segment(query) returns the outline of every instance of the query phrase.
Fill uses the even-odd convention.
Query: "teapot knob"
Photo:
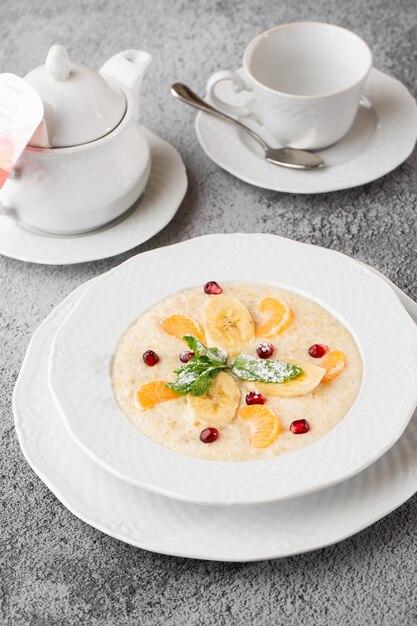
[[[46,68],[49,75],[56,80],[61,81],[67,80],[70,74],[70,62],[67,50],[64,46],[56,44],[49,49],[45,64]]]

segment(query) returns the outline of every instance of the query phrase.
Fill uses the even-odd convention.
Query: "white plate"
[[[249,504],[266,502],[303,495],[339,482],[362,470],[385,452],[398,438],[406,426],[417,403],[417,328],[385,281],[347,257],[332,251],[269,235],[211,235],[138,255],[97,279],[83,295],[57,333],[52,350],[50,373],[51,390],[68,429],[84,451],[116,476],[157,493],[191,502],[205,504]],[[312,445],[286,455],[253,462],[210,462],[179,454],[154,442],[138,431],[122,413],[115,401],[110,378],[111,360],[121,336],[134,320],[151,306],[176,291],[203,284],[213,277],[221,282],[241,280],[274,284],[305,294],[325,305],[354,332],[364,359],[363,384],[358,397],[347,417],[325,436]]]
[[[265,161],[258,145],[247,137],[246,133],[225,122],[204,113],[198,113],[195,125],[198,140],[206,153],[215,163],[233,175],[255,186],[290,193],[320,193],[355,187],[372,181],[390,172],[407,159],[413,150],[417,139],[417,108],[415,100],[404,85],[397,80],[373,68],[365,85],[363,101],[354,124],[346,136],[335,145],[319,152],[328,167],[314,171],[293,170],[275,166]],[[255,121],[241,120],[260,134],[274,147],[278,147],[277,142]],[[240,96],[227,89],[227,84],[218,87],[232,104]],[[237,72],[244,78],[245,72],[241,69]]]
[[[317,549],[340,541],[358,532],[394,510],[414,494],[417,488],[417,411],[399,442],[379,460],[357,476],[335,487],[287,502],[245,507],[244,515],[239,507],[201,507],[161,497],[132,486],[108,473],[82,452],[69,436],[58,414],[48,388],[48,362],[53,335],[83,292],[89,287],[87,283],[75,291],[49,315],[33,336],[14,390],[13,406],[17,433],[24,454],[30,465],[61,502],[73,513],[85,522],[115,538],[147,550],[184,557],[228,561],[246,561],[283,557]],[[417,323],[417,306],[402,293],[401,299]]]
[[[68,236],[56,236],[44,234],[24,228],[8,217],[0,216],[0,254],[24,261],[51,265],[72,264],[107,258],[124,252],[148,240],[168,224],[178,210],[187,189],[187,176],[181,157],[175,148],[144,127],[141,127],[151,149],[151,173],[144,195],[127,213],[102,229],[80,235]]]

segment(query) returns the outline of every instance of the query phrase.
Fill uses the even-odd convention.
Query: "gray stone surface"
[[[82,523],[61,505],[26,464],[15,437],[11,405],[12,390],[31,334],[53,307],[76,286],[139,252],[212,232],[269,232],[343,251],[380,269],[413,297],[417,298],[416,236],[417,160],[416,154],[394,172],[373,183],[350,191],[306,197],[260,190],[231,177],[208,160],[197,143],[193,129],[194,113],[167,95],[171,82],[182,79],[202,93],[206,78],[217,69],[238,66],[244,45],[257,33],[274,24],[300,19],[323,20],[350,27],[364,37],[373,49],[376,67],[401,79],[415,95],[417,71],[416,0],[378,1],[307,0],[300,2],[265,0],[226,2],[170,0],[72,2],[16,0],[2,5],[0,70],[22,74],[41,62],[52,42],[66,43],[74,58],[97,67],[116,51],[128,47],[142,47],[154,54],[154,63],[144,82],[143,123],[179,148],[189,171],[189,191],[173,223],[144,245],[119,257],[71,267],[44,267],[0,257],[1,337],[1,455],[1,539],[0,622],[13,625],[94,624],[257,624],[416,625],[417,500],[416,496],[385,519],[343,543],[311,554],[275,561],[251,564],[227,564],[193,561],[151,554],[119,542]]]

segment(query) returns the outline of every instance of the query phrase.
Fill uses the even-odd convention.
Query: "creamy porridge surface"
[[[271,339],[257,338],[241,352],[256,357],[256,346],[268,340],[276,346],[273,358],[297,364],[308,362],[320,366],[320,359],[312,359],[307,352],[312,344],[320,343],[345,352],[347,363],[341,374],[330,383],[320,384],[308,395],[286,398],[268,397],[265,405],[280,417],[281,430],[275,441],[268,448],[252,448],[249,443],[249,425],[237,416],[221,430],[219,439],[212,444],[204,444],[198,439],[203,426],[196,425],[187,405],[187,397],[182,397],[158,404],[148,410],[139,410],[134,400],[136,391],[144,383],[155,380],[176,381],[176,375],[172,372],[180,366],[179,354],[188,348],[184,341],[168,334],[161,329],[160,320],[176,314],[187,316],[204,325],[204,310],[209,298],[217,298],[205,294],[201,287],[176,293],[145,312],[122,336],[115,355],[112,374],[114,392],[119,405],[124,413],[140,431],[153,440],[180,453],[209,460],[228,461],[255,460],[291,452],[314,442],[336,426],[348,412],[358,394],[362,377],[362,364],[358,348],[350,332],[326,310],[316,303],[295,293],[272,286],[247,283],[223,283],[223,295],[237,298],[246,306],[256,324],[260,323],[259,303],[266,297],[279,298],[291,308],[293,322],[280,334]],[[310,431],[300,436],[289,431],[290,423],[298,419],[308,419]],[[154,350],[161,358],[157,365],[148,368],[141,356],[148,349]],[[241,393],[240,406],[245,406],[245,397],[249,390],[256,389],[257,383],[237,380]]]

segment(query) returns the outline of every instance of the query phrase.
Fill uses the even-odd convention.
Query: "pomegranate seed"
[[[219,284],[215,281],[208,281],[204,286],[204,291],[206,294],[213,295],[218,295],[222,293],[222,289]]]
[[[269,343],[268,343],[257,345],[256,352],[259,358],[263,359],[267,359],[271,357],[274,353],[275,349],[273,345]]]
[[[151,367],[156,365],[159,361],[159,356],[152,350],[148,350],[143,353],[142,357],[145,364]]]
[[[200,434],[200,441],[207,444],[211,443],[217,440],[219,436],[219,431],[215,428],[210,427],[203,430]]]
[[[328,350],[328,346],[327,346],[323,344],[314,344],[309,348],[308,352],[311,357],[316,358],[321,358]]]
[[[259,404],[263,405],[266,401],[266,396],[259,392],[251,391],[253,392],[249,392],[246,396],[246,404],[249,405],[254,405]]]
[[[307,420],[305,419],[299,419],[294,421],[293,421],[290,426],[290,431],[294,434],[303,434],[309,431],[310,430],[310,426]]]
[[[179,358],[181,362],[186,363],[193,357],[195,356],[195,352],[193,351],[185,351],[181,353],[180,352]]]

